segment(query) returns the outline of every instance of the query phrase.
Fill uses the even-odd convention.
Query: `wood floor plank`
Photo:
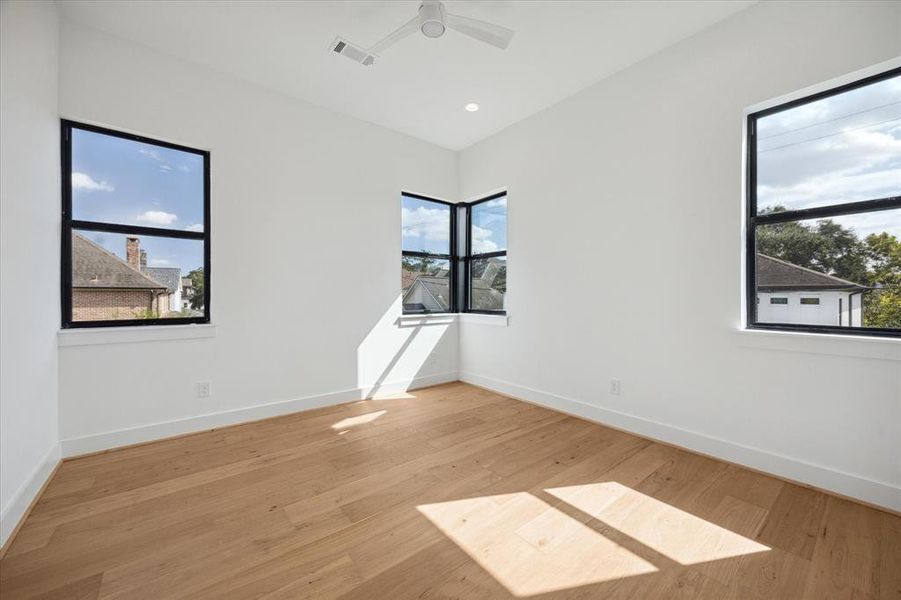
[[[758,537],[761,542],[781,549],[807,560],[812,558],[824,515],[828,497],[824,493],[790,484],[785,484],[770,508],[770,513]]]
[[[614,599],[693,598],[718,600],[834,598],[901,599],[901,519],[871,508],[460,383],[453,383],[390,397],[350,403],[89,456],[62,463],[0,564],[0,594],[4,600],[73,598],[77,600],[154,599],[448,598]]]

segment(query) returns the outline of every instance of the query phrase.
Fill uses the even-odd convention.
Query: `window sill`
[[[400,316],[395,323],[398,327],[414,327],[430,325],[438,325],[449,324],[457,322],[459,315],[455,313],[427,313],[423,314],[405,314]]]
[[[187,325],[171,325],[147,326],[88,328],[80,329],[66,329],[58,331],[58,347],[64,347],[127,343],[138,343],[177,340],[212,338],[216,336],[216,324],[189,324]]]
[[[473,324],[496,326],[504,327],[508,326],[508,316],[504,314],[464,313],[460,313],[460,322],[464,323]]]
[[[748,329],[738,329],[734,331],[738,344],[745,347],[862,358],[869,358],[896,361],[901,361],[901,340],[897,339],[877,337],[840,335]]]
[[[508,324],[508,315],[500,315],[476,313],[431,313],[429,314],[408,314],[400,316],[395,323],[399,327],[414,327],[419,326],[448,324],[460,322],[461,323],[485,325],[506,327]]]

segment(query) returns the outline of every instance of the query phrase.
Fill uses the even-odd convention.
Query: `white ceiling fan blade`
[[[389,47],[402,39],[419,30],[419,17],[417,16],[412,19],[371,47],[368,51],[377,56]]]
[[[483,21],[453,14],[446,14],[446,22],[448,27],[469,36],[502,49],[507,48],[515,32],[510,29],[497,25]]]

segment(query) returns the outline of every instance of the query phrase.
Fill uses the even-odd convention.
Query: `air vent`
[[[368,67],[373,65],[376,57],[362,48],[340,38],[336,38],[329,47],[331,51],[346,57],[356,62]]]

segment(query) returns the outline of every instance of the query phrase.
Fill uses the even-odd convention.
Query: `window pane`
[[[204,193],[204,161],[201,155],[73,128],[71,144],[72,166],[72,210],[74,219],[195,231],[203,231]]]
[[[437,259],[402,256],[402,292],[403,310],[407,313],[443,312],[450,311],[451,297],[449,273],[450,267],[450,261]]]
[[[451,209],[449,205],[406,196],[402,196],[402,249],[406,251],[421,252],[446,255],[450,254],[450,231]]]
[[[506,238],[506,231],[507,213],[506,209],[507,201],[506,196],[472,206],[471,227],[472,250],[473,254],[478,254],[506,250],[507,243]]]
[[[781,209],[791,210],[901,195],[901,75],[761,118],[757,122],[757,201],[759,214]]]
[[[901,329],[901,208],[876,212],[757,226],[757,259],[756,278],[758,297],[757,322]]]
[[[72,239],[72,321],[85,321],[187,317],[202,317],[204,313],[203,241],[88,231],[73,231]]]
[[[471,261],[470,281],[471,285],[470,296],[470,310],[495,310],[500,311],[505,310],[506,278],[507,272],[506,256],[483,259],[475,259]]]

